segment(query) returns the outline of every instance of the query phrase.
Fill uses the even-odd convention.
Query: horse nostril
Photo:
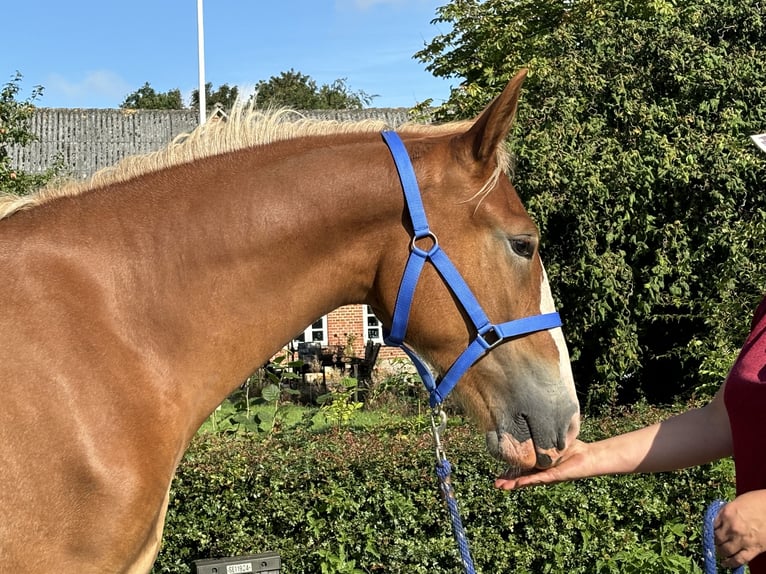
[[[525,442],[525,441],[533,438],[530,425],[526,415],[522,413],[516,413],[513,418],[513,422],[514,422],[512,434],[519,442]]]
[[[559,452],[563,452],[578,436],[580,427],[580,421],[579,414],[576,413],[570,417],[569,422],[564,424],[556,434],[555,445],[556,443],[556,448]]]
[[[552,466],[552,461],[551,457],[547,454],[542,453],[538,452],[536,455],[536,466],[543,469],[548,468]]]

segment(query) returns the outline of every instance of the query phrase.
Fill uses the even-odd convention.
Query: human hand
[[[592,476],[593,466],[589,450],[590,445],[577,439],[569,448],[556,466],[543,470],[534,470],[527,474],[516,476],[512,476],[507,473],[495,480],[495,488],[509,490],[545,484],[550,484]]]
[[[740,495],[722,508],[714,522],[714,539],[717,552],[721,560],[721,565],[727,568],[734,568],[750,562],[754,557],[766,550],[766,490],[757,490]]]

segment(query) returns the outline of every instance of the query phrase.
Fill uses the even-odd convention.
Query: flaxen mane
[[[208,122],[189,133],[179,135],[166,147],[156,152],[125,158],[113,166],[100,170],[84,182],[67,182],[45,187],[27,196],[0,195],[0,220],[21,210],[45,203],[58,197],[78,195],[86,191],[129,180],[138,176],[172,166],[249,147],[253,147],[300,137],[340,134],[377,132],[389,128],[383,121],[371,119],[353,122],[346,122],[308,118],[295,111],[284,109],[267,111],[237,107],[227,119]],[[427,125],[408,123],[399,127],[398,131],[426,135],[440,135],[464,131],[472,123],[468,121],[458,121],[440,125]],[[509,162],[507,153],[501,148],[498,159],[498,168],[484,187],[470,199],[480,198],[490,191],[501,173],[507,171]]]

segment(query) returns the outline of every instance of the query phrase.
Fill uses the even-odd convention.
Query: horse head
[[[389,255],[390,271],[381,274],[378,311],[385,323],[393,326],[393,341],[412,353],[424,378],[438,382],[456,378],[456,395],[485,432],[489,452],[510,464],[509,474],[553,466],[579,432],[579,410],[566,345],[555,311],[549,284],[539,253],[539,233],[506,174],[507,162],[504,143],[515,117],[520,90],[526,71],[514,77],[502,93],[474,120],[458,131],[436,135],[403,130],[401,135],[421,192],[426,231],[418,230],[418,207],[407,203],[404,224],[410,243],[408,263],[402,263],[400,250]],[[515,326],[536,315],[556,321],[518,330]],[[443,391],[434,391],[431,404],[441,402]],[[456,273],[462,286],[456,287],[449,278]],[[406,196],[406,177],[398,167]],[[408,276],[398,289],[397,282],[401,275]],[[397,319],[403,306],[407,317]],[[424,262],[411,263],[420,254]],[[402,295],[409,288],[411,295]]]

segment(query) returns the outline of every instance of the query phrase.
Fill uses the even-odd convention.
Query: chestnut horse
[[[412,231],[394,161],[379,133],[383,126],[308,121],[290,122],[252,111],[241,118],[204,126],[161,152],[123,162],[87,182],[0,203],[0,273],[3,297],[0,327],[0,571],[19,572],[135,573],[149,571],[159,550],[171,479],[185,449],[202,422],[235,387],[315,318],[346,304],[367,303],[390,328],[399,283],[410,251]],[[440,243],[492,321],[509,321],[555,310],[538,249],[538,234],[507,177],[505,146],[525,73],[521,72],[475,121],[435,126],[403,126],[399,131],[417,176],[425,211]],[[578,406],[562,331],[554,327],[518,337],[490,349],[461,379],[455,392],[486,434],[489,450],[518,472],[555,463],[579,430]],[[426,266],[415,291],[405,341],[439,377],[477,334],[436,271]]]

